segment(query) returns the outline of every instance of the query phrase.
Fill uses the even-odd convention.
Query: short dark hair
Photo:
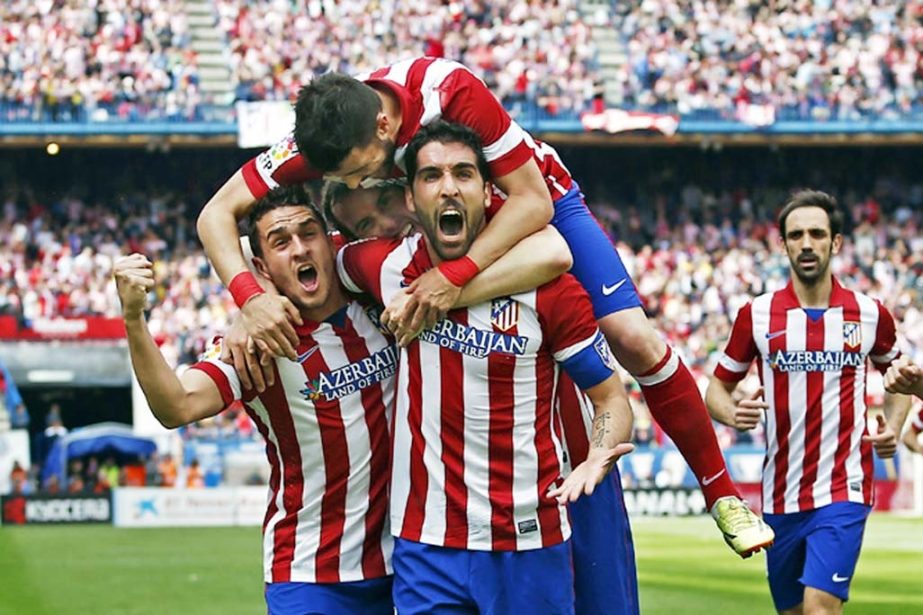
[[[262,257],[263,253],[257,226],[258,222],[269,212],[282,207],[293,206],[301,206],[310,210],[320,223],[323,231],[327,233],[327,227],[323,216],[317,208],[303,185],[294,185],[290,186],[281,186],[272,190],[259,200],[248,215],[247,230],[250,246],[254,256]]]
[[[294,138],[300,153],[320,172],[329,172],[338,168],[354,147],[367,145],[375,135],[378,114],[382,108],[381,100],[371,87],[349,76],[338,73],[329,73],[316,78],[300,89],[295,106],[295,119]]]
[[[332,225],[348,241],[353,241],[359,239],[333,212],[333,207],[352,191],[345,183],[333,181],[326,181],[322,189],[321,200],[323,211],[328,223]],[[403,179],[389,179],[381,182],[374,187],[365,189],[370,189],[383,191],[388,190],[404,190],[406,185]]]
[[[778,224],[783,240],[786,235],[786,224],[787,218],[794,210],[805,207],[819,207],[827,213],[830,226],[831,235],[835,236],[842,233],[843,225],[843,215],[839,208],[836,200],[833,196],[821,191],[807,189],[799,191],[791,195],[778,216]]]
[[[483,152],[481,141],[478,135],[471,129],[463,125],[438,120],[421,128],[410,141],[405,151],[405,164],[408,183],[412,184],[418,168],[417,157],[420,150],[426,145],[432,142],[449,143],[460,143],[467,146],[475,153],[477,161],[477,167],[485,182],[491,179],[489,165]]]

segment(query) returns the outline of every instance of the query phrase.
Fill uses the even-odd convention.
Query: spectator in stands
[[[175,487],[177,476],[177,469],[174,461],[172,455],[167,454],[162,457],[158,467],[158,472],[161,478],[160,485],[164,487]]]
[[[11,494],[18,495],[26,494],[29,490],[28,472],[21,465],[18,460],[14,460],[9,478],[11,487]]]
[[[186,470],[186,488],[203,488],[205,485],[204,476],[202,472],[197,459],[193,459]]]

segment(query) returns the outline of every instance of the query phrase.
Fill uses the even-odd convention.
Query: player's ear
[[[382,110],[377,114],[376,121],[376,137],[380,140],[386,140],[390,137],[389,133],[391,128],[391,123],[386,113]]]
[[[838,254],[842,246],[843,241],[843,237],[840,233],[833,236],[832,245],[832,254]]]
[[[267,280],[271,282],[272,280],[268,267],[265,261],[260,257],[254,256],[252,260],[252,264],[256,269],[257,273],[263,277]]]

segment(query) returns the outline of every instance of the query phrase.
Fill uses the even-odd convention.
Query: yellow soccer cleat
[[[738,554],[743,558],[748,558],[762,549],[770,547],[774,540],[774,531],[764,522],[761,517],[752,512],[746,503],[736,496],[727,496],[717,500],[711,510],[711,514],[722,533],[727,544]]]

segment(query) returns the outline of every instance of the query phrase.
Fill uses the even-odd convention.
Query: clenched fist
[[[148,292],[153,288],[155,283],[152,263],[143,255],[135,253],[128,256],[119,257],[114,264],[113,270],[124,317],[128,319],[141,317],[146,306]]]

